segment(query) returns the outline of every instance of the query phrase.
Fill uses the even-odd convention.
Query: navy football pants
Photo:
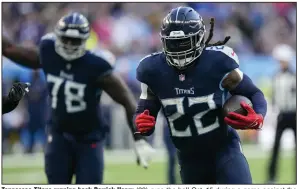
[[[252,184],[252,180],[251,175],[247,161],[244,155],[242,154],[239,139],[235,138],[231,138],[220,150],[218,150],[214,155],[208,156],[202,153],[195,155],[187,155],[180,153],[178,153],[180,168],[181,179],[183,184]]]
[[[47,142],[45,150],[45,170],[49,184],[71,184],[72,178],[75,173],[76,177],[76,184],[101,184],[103,179],[103,171],[104,167],[103,158],[103,142],[78,142],[69,136],[64,135],[59,133],[55,133],[51,135],[48,135]]]

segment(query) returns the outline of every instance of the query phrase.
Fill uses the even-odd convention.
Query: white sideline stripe
[[[7,155],[3,155],[3,165],[2,163],[3,168],[22,168],[26,167],[35,168],[42,168],[44,159],[43,157],[43,153],[34,153],[36,154],[29,155],[19,154]],[[135,156],[133,150],[114,150],[112,151],[105,151],[104,158],[106,163],[113,164],[123,164],[127,163],[127,164],[135,162]],[[258,158],[264,158],[271,154],[266,151],[262,150],[258,148],[244,146],[243,148],[243,152],[247,158],[251,159]],[[155,162],[165,162],[167,158],[167,156],[166,151],[158,148],[152,161]],[[283,157],[292,157],[293,155],[293,151],[284,151],[283,149],[282,156]],[[117,158],[120,157],[122,158]]]

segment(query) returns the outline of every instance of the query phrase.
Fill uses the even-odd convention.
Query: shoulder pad
[[[56,39],[56,35],[53,33],[49,33],[45,35],[41,38],[41,40],[39,44],[39,48],[40,56],[43,56],[43,53],[47,52],[49,50],[54,47],[55,39]]]
[[[159,53],[155,53],[148,55],[141,59],[137,68],[136,72],[136,76],[137,80],[150,86],[151,82],[152,82],[152,78],[154,78],[156,73],[154,70],[155,70],[155,66],[154,66],[156,61],[155,59],[159,54],[160,56],[161,52]]]
[[[154,52],[156,53],[152,53],[142,58],[139,62],[141,62],[145,61],[145,59],[158,55],[162,53],[163,52]]]
[[[116,62],[116,58],[115,58],[114,54],[107,50],[101,50],[97,51],[94,50],[90,51],[92,54],[103,59],[104,60],[112,66],[114,66]]]
[[[223,53],[228,56],[228,57],[232,59],[238,64],[239,64],[239,60],[237,55],[232,48],[231,48],[227,46],[223,45],[224,46],[215,46],[207,47],[206,50],[214,51],[218,51]]]
[[[53,40],[53,42],[56,38],[56,35],[53,33],[48,33],[44,35],[41,39],[42,40]]]

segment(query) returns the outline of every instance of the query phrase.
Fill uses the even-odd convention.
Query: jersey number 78
[[[86,85],[87,84],[83,84],[68,80],[65,79],[60,77],[55,76],[51,74],[47,74],[47,82],[49,83],[53,83],[53,85],[51,91],[51,105],[53,109],[56,109],[58,104],[58,100],[63,100],[66,106],[66,109],[67,113],[74,113],[79,112],[85,110],[87,106],[85,101],[84,100],[84,93]],[[59,98],[58,95],[60,89],[63,83],[65,83],[64,86],[64,98]]]

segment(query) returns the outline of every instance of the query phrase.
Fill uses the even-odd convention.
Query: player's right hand
[[[20,82],[18,83],[14,83],[8,95],[8,98],[11,100],[17,102],[15,101],[20,101],[24,95],[28,93],[29,92],[29,88],[30,84],[28,83],[24,83]]]
[[[146,136],[152,134],[154,130],[156,122],[156,120],[154,116],[148,115],[150,114],[149,110],[145,110],[144,112],[136,116],[136,117],[135,121],[137,130],[141,135],[145,135]]]
[[[135,151],[137,158],[137,164],[147,169],[151,160],[151,159],[155,152],[154,148],[144,139],[138,139],[140,140],[135,140],[134,145],[135,143]]]

